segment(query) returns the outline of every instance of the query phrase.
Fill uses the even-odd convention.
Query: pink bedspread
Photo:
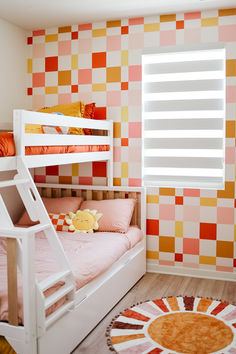
[[[142,231],[135,226],[131,226],[126,234],[102,232],[97,232],[93,234],[73,234],[65,232],[57,232],[68,258],[71,268],[76,279],[76,286],[77,290],[103,273],[114,263],[128,250],[135,246],[142,238]],[[39,282],[58,270],[57,264],[47,241],[44,236],[43,232],[39,232],[36,237],[36,256],[35,260],[36,270],[36,277]],[[7,321],[8,317],[7,290],[6,259],[6,253],[3,241],[0,244],[0,320]],[[19,323],[23,322],[22,299],[22,295],[21,278],[19,273],[19,284],[18,295],[19,301]],[[60,285],[57,285],[47,291],[45,295],[48,296]],[[47,312],[47,316],[55,310],[55,306]]]

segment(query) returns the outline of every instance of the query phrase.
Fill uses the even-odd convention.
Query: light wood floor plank
[[[185,295],[186,296],[199,296],[225,300],[232,303],[236,303],[236,282],[229,282],[218,280],[203,279],[161,274],[147,273],[113,309],[109,313],[72,353],[75,354],[111,354],[106,344],[105,332],[113,317],[123,311],[127,308],[138,302],[169,296]]]

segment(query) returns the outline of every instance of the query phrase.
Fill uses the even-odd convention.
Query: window
[[[142,56],[142,74],[143,138],[142,164],[143,184],[149,186],[204,188],[224,189],[225,159],[225,49],[223,45],[209,45],[163,48],[153,51],[145,51]]]

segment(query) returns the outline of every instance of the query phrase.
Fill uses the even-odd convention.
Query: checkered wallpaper
[[[34,31],[28,39],[30,54],[28,61],[28,96],[32,101],[32,109],[84,99],[88,103],[94,101],[99,108],[97,119],[114,119],[114,185],[141,185],[141,167],[140,163],[141,147],[141,53],[143,48],[193,43],[202,43],[223,41],[226,45],[227,55],[226,69],[227,73],[226,174],[225,191],[160,188],[148,188],[147,193],[147,223],[148,247],[147,256],[150,261],[159,265],[176,266],[231,272],[236,268],[235,159],[236,78],[236,9],[228,9],[145,17],[78,25]],[[35,181],[50,182],[92,184],[104,184],[106,177],[105,162],[68,166],[58,166],[36,169]]]

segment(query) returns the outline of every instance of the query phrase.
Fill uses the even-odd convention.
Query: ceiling
[[[206,9],[229,8],[236,7],[236,0],[0,0],[0,17],[27,30],[46,28],[57,26],[61,26],[99,21],[151,15],[156,14],[161,14],[174,13],[184,11],[194,11]]]

